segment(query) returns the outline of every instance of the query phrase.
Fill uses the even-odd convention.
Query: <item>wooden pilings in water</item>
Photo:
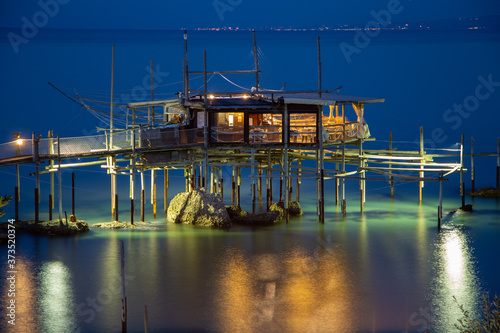
[[[472,192],[475,191],[475,176],[474,159],[474,152],[473,146],[474,148],[474,143],[473,136],[471,136],[471,190]]]
[[[300,200],[300,191],[301,177],[300,179],[301,171],[301,160],[299,157],[298,159],[297,177],[296,182],[296,202],[299,202]],[[301,150],[299,149],[298,153],[301,154]]]
[[[144,170],[142,170],[140,171],[141,181],[141,222],[144,222],[145,208],[145,198],[144,179]]]
[[[236,178],[236,168],[234,165],[232,168],[232,185],[231,190],[232,188],[231,197],[231,203],[234,207],[235,203],[235,199],[236,183],[235,184]]]
[[[394,183],[393,178],[395,178],[391,175],[389,179],[390,179],[390,183],[391,193],[391,200],[394,196]],[[389,151],[392,151],[392,132],[390,132],[389,135]],[[388,164],[389,168],[393,167],[392,166],[392,164]],[[391,153],[390,155],[392,155]]]
[[[464,163],[463,163],[464,143],[464,134],[462,134],[461,137],[460,156],[460,194],[462,201],[462,206],[460,207],[465,207],[465,185],[463,177],[463,167]]]
[[[424,144],[423,131],[423,127],[420,127],[420,151],[421,163],[425,162],[424,161]],[[424,182],[421,179],[419,182],[419,206],[422,202],[422,198]],[[422,172],[419,173],[420,178],[422,178],[424,177],[424,173]],[[421,164],[420,169],[423,169],[423,165],[422,166]]]
[[[500,183],[499,185],[500,181],[500,138],[497,138],[497,160],[496,177],[496,187],[498,190]]]

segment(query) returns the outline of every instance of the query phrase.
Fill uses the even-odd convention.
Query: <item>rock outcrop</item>
[[[291,202],[288,209],[289,209],[289,215],[292,216],[299,216],[303,215],[303,211],[302,210],[299,202]],[[270,206],[269,210],[278,212],[279,214],[280,219],[284,218],[285,216],[285,209],[284,202],[279,201]]]
[[[237,219],[248,215],[248,213],[239,206],[233,205],[229,206],[226,206],[226,209],[229,216],[231,220]]]
[[[296,202],[291,202],[289,208],[289,215],[294,216],[301,216],[303,215],[303,211],[300,205],[300,203],[295,201]]]
[[[63,220],[62,224],[59,220],[43,221],[36,223],[31,220],[26,221],[17,221],[13,223],[17,231],[22,232],[26,232],[38,234],[51,235],[72,235],[87,232],[90,230],[88,225],[86,221],[80,220],[74,222],[70,222]],[[0,229],[7,229],[7,223],[1,223]]]
[[[269,207],[269,212],[277,212],[278,214],[278,219],[280,220],[284,218],[285,217],[284,202],[280,201],[275,203]]]
[[[482,188],[477,190],[473,192],[470,192],[469,195],[479,197],[485,197],[496,198],[500,197],[500,189],[499,189],[492,187],[485,187],[487,188]]]
[[[231,226],[231,221],[221,198],[215,194],[208,193],[203,189],[198,189],[191,192],[186,192],[176,195],[171,201],[167,211],[167,222],[190,224],[202,226],[210,226],[224,228]]]

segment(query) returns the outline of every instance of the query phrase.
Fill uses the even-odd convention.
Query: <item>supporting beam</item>
[[[169,177],[169,171],[168,169],[164,169],[164,213],[165,217],[167,215],[168,205],[168,195]]]
[[[391,196],[391,200],[394,196],[394,185],[393,176],[390,176],[390,180]],[[389,135],[389,150],[392,151],[392,132],[390,132]],[[392,164],[389,164],[389,168],[393,167],[392,166]],[[392,156],[391,152],[389,155]]]
[[[463,162],[464,142],[464,134],[462,134],[461,137],[460,159],[460,192],[462,203],[462,209],[465,205],[465,192],[463,174]]]
[[[342,124],[343,128],[342,139],[342,174],[344,174],[346,170],[345,168],[346,160],[345,152],[346,148],[346,130],[345,125],[346,127],[345,121],[346,123],[345,110],[345,104],[342,104],[342,119],[343,117]],[[345,177],[341,177],[341,191],[342,195],[341,200],[342,198],[341,204],[342,202],[341,208],[343,215],[346,216],[346,206],[345,185]]]
[[[500,138],[497,138],[497,161],[496,178],[496,187],[498,190],[500,183],[499,185],[500,181]]]
[[[296,180],[296,201],[299,202],[300,198],[300,191],[301,177],[300,179],[301,171],[301,160],[302,159],[298,158],[297,176],[299,176]],[[299,149],[298,153],[301,154],[301,150]]]
[[[231,199],[231,203],[234,207],[235,203],[235,199],[236,183],[235,184],[236,178],[236,168],[234,165],[232,168],[232,186]]]
[[[424,151],[424,144],[423,131],[423,127],[420,127],[420,152],[421,162],[424,163],[424,157],[423,159]],[[421,181],[419,183],[419,206],[422,202],[422,194],[424,183],[425,182]],[[424,177],[424,173],[420,171],[419,175],[420,179]],[[421,164],[420,169],[422,169],[425,167],[422,165]]]
[[[260,88],[259,71],[258,55],[257,50],[257,46],[255,34],[255,30],[252,30],[253,40],[253,48],[255,68],[256,82],[256,92],[258,92]]]
[[[142,170],[140,171],[141,181],[141,222],[144,222],[145,208],[145,193],[144,174],[144,170]]]
[[[473,136],[471,136],[471,190],[472,192],[475,191],[475,177],[474,160],[474,143]]]
[[[72,215],[76,217],[75,212],[75,174],[73,171],[72,176]]]
[[[156,213],[157,209],[156,204],[157,203],[156,198],[156,170],[152,169],[151,172],[151,198],[150,200],[152,205],[153,211],[153,218],[156,218]]]
[[[62,171],[60,167],[61,165],[60,145],[60,138],[58,133],[57,138],[57,144],[58,150],[57,148],[58,162],[59,167],[58,170],[58,181],[59,193],[58,197],[59,203],[59,222],[62,223]]]

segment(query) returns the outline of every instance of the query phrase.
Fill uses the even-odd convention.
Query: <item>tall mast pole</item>
[[[113,122],[114,102],[114,67],[115,49],[115,45],[112,45],[112,61],[111,82],[111,95],[110,116],[110,147],[112,150],[113,144]]]
[[[321,99],[322,92],[321,94],[322,86],[322,79],[321,72],[322,74],[321,61],[320,42],[320,38],[318,35],[317,40],[317,44],[318,62],[318,88],[319,96]]]
[[[184,60],[184,94],[186,97],[186,99],[189,99],[189,81],[188,62],[188,53],[187,34],[187,30],[184,30],[184,51],[185,55]]]
[[[256,41],[255,30],[252,30],[253,38],[254,57],[255,62],[256,78],[256,91],[259,91],[260,87],[259,72],[259,66],[258,61],[257,46]]]

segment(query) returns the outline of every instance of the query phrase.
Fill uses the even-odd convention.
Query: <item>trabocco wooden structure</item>
[[[151,173],[151,202],[155,217],[157,205],[156,180],[157,172],[164,171],[163,195],[165,215],[168,203],[169,170],[184,169],[186,192],[200,187],[224,197],[224,168],[232,168],[230,203],[240,206],[241,198],[242,169],[249,170],[253,211],[267,207],[276,201],[283,201],[286,210],[292,200],[300,201],[300,182],[305,179],[317,182],[317,212],[320,222],[325,222],[325,180],[333,183],[336,205],[340,204],[344,216],[347,211],[345,180],[355,181],[359,187],[361,213],[364,209],[366,181],[389,181],[392,196],[394,182],[418,182],[420,203],[424,181],[441,181],[438,220],[442,214],[442,183],[450,173],[461,173],[461,194],[463,199],[463,175],[464,170],[463,137],[461,148],[447,154],[427,154],[424,149],[423,130],[420,128],[420,149],[413,151],[401,151],[392,145],[392,134],[387,149],[377,150],[366,149],[364,144],[373,140],[364,117],[365,105],[384,102],[384,99],[343,95],[339,93],[341,87],[331,90],[322,88],[320,40],[318,36],[318,86],[316,90],[303,91],[266,90],[260,87],[260,72],[254,31],[253,36],[255,66],[252,70],[229,71],[207,70],[206,51],[201,70],[191,71],[188,65],[187,35],[184,31],[183,90],[172,100],[154,100],[152,71],[152,100],[119,105],[114,103],[114,46],[111,86],[111,101],[107,102],[110,127],[100,135],[66,138],[54,137],[51,131],[46,139],[32,135],[30,146],[19,137],[14,141],[0,145],[0,166],[15,165],[17,178],[15,190],[16,216],[18,220],[17,202],[20,198],[19,165],[25,163],[31,163],[36,165],[35,220],[39,220],[40,175],[50,173],[49,220],[55,207],[54,176],[59,174],[59,218],[62,219],[61,169],[99,164],[106,169],[111,179],[111,213],[113,219],[118,220],[117,175],[129,176],[130,222],[134,223],[136,176],[140,176],[141,200],[141,221],[145,218],[145,173]],[[212,91],[208,85],[208,75],[219,75],[225,78],[229,74],[255,75],[255,88],[230,92]],[[204,75],[203,90],[191,90],[189,83],[191,74]],[[91,111],[97,112],[87,104],[95,101],[81,96],[71,97],[65,95]],[[126,127],[118,128],[113,126],[113,118],[126,116]],[[438,158],[454,158],[457,162],[437,162]],[[129,110],[126,115],[113,112],[117,108]],[[273,180],[279,179],[279,189],[273,189]],[[352,121],[345,116],[350,111],[356,117]],[[278,192],[279,198],[273,197]]]

